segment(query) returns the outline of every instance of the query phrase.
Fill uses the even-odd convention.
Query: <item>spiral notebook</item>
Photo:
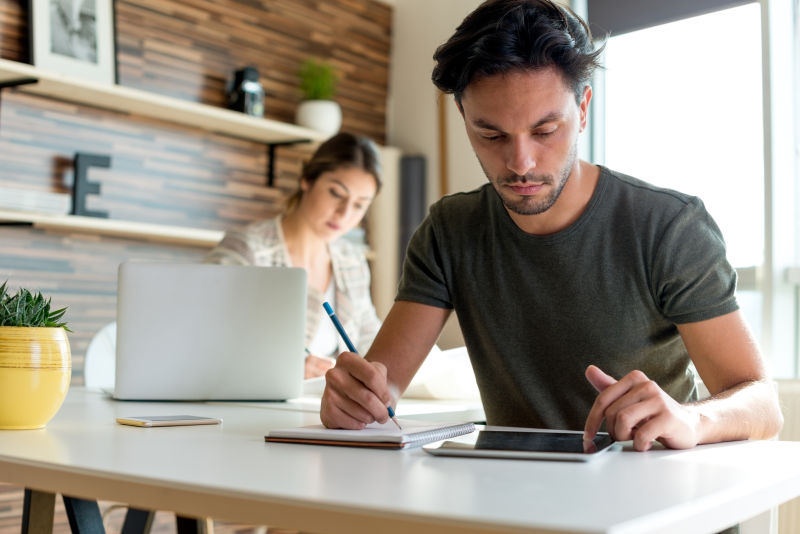
[[[475,428],[473,423],[452,424],[448,423],[436,423],[406,419],[399,419],[402,431],[390,420],[385,423],[372,423],[362,430],[329,429],[320,424],[294,428],[269,430],[264,441],[273,442],[311,444],[392,449],[399,449],[419,447],[425,444],[448,439],[473,432]]]

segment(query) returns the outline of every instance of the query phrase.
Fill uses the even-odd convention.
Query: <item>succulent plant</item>
[[[7,291],[7,281],[0,285],[0,326],[35,327],[61,327],[71,333],[65,322],[61,320],[66,311],[66,307],[51,311],[51,298],[46,298],[39,292],[33,293],[26,289],[19,289],[16,294],[12,294]]]
[[[332,64],[324,61],[312,59],[307,59],[302,64],[298,72],[300,79],[300,88],[303,94],[305,100],[331,100],[335,93],[338,80],[338,76]]]

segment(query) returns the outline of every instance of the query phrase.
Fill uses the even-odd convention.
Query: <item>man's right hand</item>
[[[387,381],[387,367],[379,362],[371,362],[352,352],[344,352],[338,358],[335,366],[326,373],[326,385],[321,401],[320,418],[325,427],[360,430],[370,423],[377,421],[383,423],[388,420],[387,407],[392,401]]]

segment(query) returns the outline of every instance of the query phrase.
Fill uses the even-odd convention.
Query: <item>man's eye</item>
[[[330,194],[334,197],[338,199],[344,198],[344,195],[341,193],[334,189],[330,189]]]
[[[535,132],[534,135],[535,135],[539,137],[546,137],[553,134],[558,130],[556,129],[551,129],[553,130]]]

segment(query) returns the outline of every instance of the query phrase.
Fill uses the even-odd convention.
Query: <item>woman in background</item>
[[[346,349],[336,330],[322,308],[322,301],[330,302],[344,327],[361,353],[366,353],[380,326],[370,293],[370,271],[362,248],[340,237],[359,225],[381,185],[379,156],[375,144],[369,139],[346,133],[339,133],[322,144],[303,168],[299,190],[289,199],[284,213],[274,218],[252,223],[240,230],[229,230],[220,242],[206,257],[205,262],[242,265],[303,267],[307,273],[308,295],[305,337],[306,349],[305,378],[322,376],[334,363],[334,357]]]

